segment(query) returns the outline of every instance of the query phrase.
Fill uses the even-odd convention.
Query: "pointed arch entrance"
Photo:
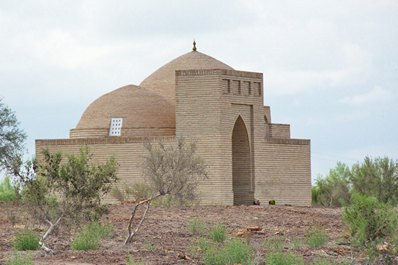
[[[248,205],[253,203],[254,200],[253,193],[251,190],[251,159],[250,144],[247,130],[243,120],[240,115],[236,121],[233,129],[232,136],[232,167],[233,183],[234,205],[239,205],[244,204]]]

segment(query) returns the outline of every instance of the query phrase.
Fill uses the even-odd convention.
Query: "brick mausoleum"
[[[263,73],[239,71],[207,55],[197,51],[194,43],[194,50],[173,60],[160,68],[141,82],[140,86],[130,85],[119,88],[101,96],[87,107],[76,127],[70,131],[70,139],[36,140],[36,151],[38,158],[42,148],[65,153],[78,153],[82,145],[87,145],[98,161],[103,161],[111,156],[115,157],[120,165],[118,173],[120,178],[118,185],[123,186],[143,181],[142,168],[144,149],[143,143],[146,138],[156,142],[160,140],[172,143],[180,136],[196,141],[199,155],[204,159],[208,167],[209,178],[199,185],[200,200],[201,204],[218,204],[227,205],[252,204],[254,200],[258,200],[263,204],[268,204],[268,200],[275,199],[277,204],[311,205],[311,181],[310,140],[296,139],[290,138],[290,125],[272,123],[270,107],[264,106]]]

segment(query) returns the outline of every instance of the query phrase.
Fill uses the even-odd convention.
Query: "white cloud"
[[[357,106],[374,103],[381,103],[388,102],[394,100],[395,96],[395,94],[391,91],[377,86],[372,89],[361,94],[346,97],[341,99],[340,103]]]

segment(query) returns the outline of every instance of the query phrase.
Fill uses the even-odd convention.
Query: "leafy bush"
[[[195,217],[191,219],[188,224],[188,229],[191,234],[196,235],[203,235],[203,234],[205,230],[206,226],[203,220],[197,217]]]
[[[266,251],[271,252],[279,252],[283,250],[285,241],[285,238],[281,236],[276,236],[269,238],[265,239],[264,243],[264,247]]]
[[[214,265],[237,264],[248,265],[252,264],[253,249],[249,244],[240,239],[233,239],[226,242],[225,245],[218,249],[216,245],[209,246],[211,245],[206,244],[206,249],[204,252],[202,260],[205,265]]]
[[[350,180],[350,176],[351,172],[348,166],[342,163],[338,162],[336,167],[330,170],[328,175],[324,178],[318,177],[314,187],[312,187],[312,200],[314,205],[331,206],[337,206],[339,207],[350,203],[351,197]]]
[[[312,189],[312,200],[314,205],[333,206],[342,206],[349,205],[351,201],[351,197],[353,193],[359,193],[368,196],[372,196],[377,198],[381,202],[390,204],[394,206],[398,205],[398,160],[393,160],[386,157],[373,159],[369,157],[365,157],[364,162],[355,164],[350,168],[344,164],[339,162],[335,168],[330,170],[328,175],[324,178],[318,178]]]
[[[315,227],[311,229],[310,229],[306,236],[306,243],[312,248],[319,248],[323,246],[328,242],[329,238],[329,237],[325,230],[321,227]]]
[[[304,265],[304,259],[301,257],[299,257],[289,253],[277,252],[273,252],[267,255],[265,264],[268,265]]]
[[[22,256],[18,254],[20,253],[15,253],[14,257],[8,260],[5,264],[6,265],[34,265],[33,261],[30,255]]]
[[[211,227],[209,234],[210,238],[215,242],[221,243],[225,241],[226,237],[226,226],[223,224],[219,223]]]
[[[103,226],[97,222],[92,222],[81,230],[73,241],[70,247],[74,250],[93,250],[98,249],[101,239],[102,239],[108,236],[112,233],[112,228],[109,226]]]
[[[6,202],[7,201],[12,201],[16,200],[17,196],[16,190],[13,186],[9,177],[7,176],[6,175],[0,184],[0,201]]]
[[[269,205],[276,205],[276,201],[274,200],[269,200]]]
[[[33,161],[29,163],[25,163],[25,167],[22,167],[22,162],[17,165],[14,173],[20,177],[20,182],[23,187],[23,192],[22,196],[27,209],[31,210],[32,217],[47,224],[48,228],[41,238],[41,246],[51,253],[51,249],[47,247],[45,242],[50,235],[63,224],[73,225],[89,220],[98,220],[100,216],[107,212],[107,207],[101,203],[102,199],[111,189],[111,184],[117,181],[117,172],[118,164],[114,158],[110,158],[103,164],[95,162],[93,155],[89,153],[88,147],[81,147],[79,155],[70,154],[65,157],[61,152],[52,153],[47,149],[42,151],[42,156],[40,161]]]
[[[368,196],[376,197],[378,201],[394,205],[398,205],[398,161],[394,161],[386,157],[373,159],[367,156],[362,164],[357,163],[352,166],[351,173],[351,180],[353,191]]]
[[[16,237],[12,244],[13,248],[20,251],[33,250],[37,250],[39,247],[39,236],[31,230],[25,229],[16,234]]]
[[[344,209],[343,216],[343,220],[348,226],[355,242],[362,246],[375,247],[375,244],[386,241],[386,242],[390,242],[393,240],[392,236],[398,234],[398,214],[392,206],[380,202],[374,197],[369,197],[359,194],[354,194],[352,204]]]

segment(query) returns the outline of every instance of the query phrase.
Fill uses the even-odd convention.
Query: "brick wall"
[[[259,149],[256,159],[257,163],[256,172],[256,192],[255,197],[260,200],[262,204],[268,204],[268,200],[275,199],[277,204],[306,205],[311,205],[311,177],[310,144],[310,140],[282,139],[266,139]]]
[[[118,176],[120,180],[116,185],[118,187],[123,191],[126,187],[138,182],[142,182],[144,179],[142,172],[143,156],[146,153],[143,145],[144,139],[142,138],[131,138],[109,137],[110,138],[96,139],[71,139],[49,140],[36,140],[36,155],[39,160],[42,158],[41,151],[44,148],[48,148],[50,152],[60,151],[65,154],[79,154],[81,147],[87,145],[89,148],[90,152],[94,154],[94,161],[100,162],[104,162],[112,156],[114,156],[119,165]],[[175,142],[175,137],[153,137],[155,138],[150,138],[151,142],[157,142],[161,140],[165,143],[171,143]],[[110,196],[107,196],[105,201],[111,203],[117,201]]]
[[[270,127],[268,127],[270,132],[268,136],[271,138],[288,139],[290,138],[290,125],[288,124],[278,124],[272,123],[267,125]]]

